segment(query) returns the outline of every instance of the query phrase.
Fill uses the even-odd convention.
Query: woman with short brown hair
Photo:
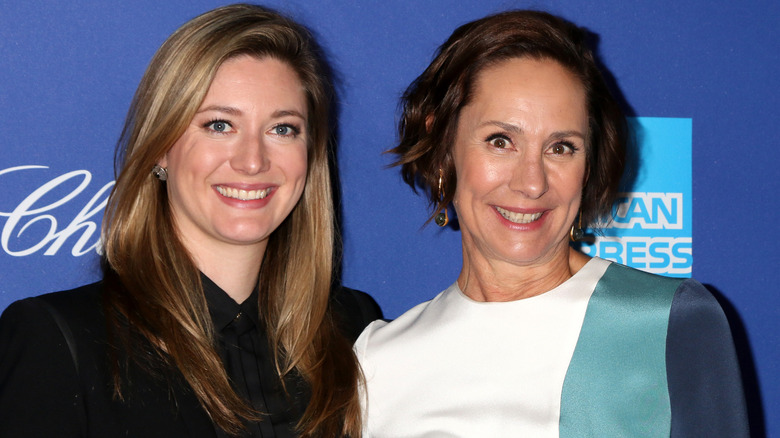
[[[509,11],[461,25],[440,48],[435,59],[404,95],[399,144],[395,149],[405,182],[426,190],[437,225],[447,226],[449,205],[455,209],[462,241],[463,266],[457,281],[430,301],[420,304],[392,322],[374,321],[355,344],[366,377],[364,437],[424,436],[631,437],[748,437],[740,374],[727,321],[715,298],[696,280],[664,278],[583,254],[569,244],[580,237],[582,227],[610,212],[623,170],[626,141],[625,121],[598,68],[583,29],[542,11]]]

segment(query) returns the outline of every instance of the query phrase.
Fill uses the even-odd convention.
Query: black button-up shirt
[[[300,378],[286,378],[287,394],[284,390],[275,368],[273,353],[269,345],[264,326],[259,314],[257,289],[241,304],[236,303],[230,296],[205,276],[202,276],[204,291],[217,337],[217,348],[234,389],[239,395],[249,402],[254,409],[262,414],[262,421],[246,424],[246,430],[242,437],[297,437],[295,426],[301,417],[308,403],[309,396]],[[219,437],[228,437],[223,431],[217,430]]]

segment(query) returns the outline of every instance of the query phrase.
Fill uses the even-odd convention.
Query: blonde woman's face
[[[258,59],[246,55],[226,61],[218,70],[203,102],[185,132],[158,163],[168,170],[167,186],[170,205],[177,229],[188,250],[197,258],[199,251],[213,251],[226,246],[244,246],[264,251],[269,236],[289,214],[300,198],[306,181],[307,167],[307,110],[305,94],[297,75],[286,63],[270,58]]]

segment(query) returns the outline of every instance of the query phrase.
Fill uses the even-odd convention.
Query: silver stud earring
[[[167,169],[163,167],[158,164],[155,164],[151,172],[158,180],[162,181],[166,181],[168,177]]]

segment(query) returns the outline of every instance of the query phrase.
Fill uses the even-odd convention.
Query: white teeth
[[[238,189],[227,187],[217,186],[216,188],[218,192],[222,195],[226,197],[237,199],[244,201],[262,199],[268,196],[271,191],[271,188],[267,188],[262,190],[248,190]]]
[[[496,210],[506,219],[514,223],[522,224],[526,224],[535,221],[541,217],[542,213],[525,214],[521,213],[512,212],[502,208],[495,206]]]

